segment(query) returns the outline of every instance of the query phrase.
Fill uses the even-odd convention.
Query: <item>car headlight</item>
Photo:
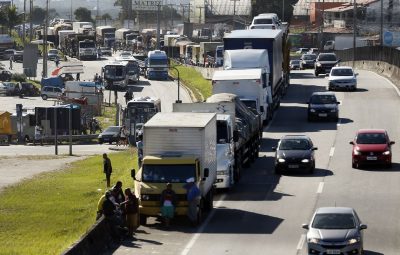
[[[321,240],[317,238],[310,238],[309,240],[308,238],[308,243],[310,243],[319,244]]]
[[[149,195],[141,195],[141,199],[144,200],[149,200],[150,199]]]
[[[331,109],[331,112],[336,112],[338,110],[334,109]]]
[[[309,163],[311,161],[308,159],[304,159],[300,162],[305,163]]]
[[[321,63],[317,63],[316,65],[317,67],[321,67]]]
[[[315,109],[309,109],[311,110],[309,111],[314,113],[315,111]]]
[[[388,150],[382,153],[384,155],[390,155],[391,154],[390,150]]]
[[[358,238],[354,238],[347,240],[347,244],[354,244],[360,242],[360,237],[356,237]]]
[[[285,159],[281,158],[278,158],[278,162],[283,163],[285,162]]]
[[[356,149],[353,151],[354,155],[361,155],[360,151]]]

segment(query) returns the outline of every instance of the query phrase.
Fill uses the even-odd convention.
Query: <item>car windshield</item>
[[[58,50],[54,49],[50,49],[52,50],[49,50],[49,54],[58,54]]]
[[[272,19],[267,19],[263,18],[265,19],[256,19],[254,20],[254,24],[273,24]]]
[[[291,64],[299,64],[301,62],[298,60],[293,60],[292,59]]]
[[[336,56],[332,54],[320,54],[318,59],[320,60],[318,61],[336,61]]]
[[[280,150],[306,150],[310,149],[310,144],[308,140],[304,139],[283,139],[280,144],[279,149]]]
[[[180,165],[161,165],[143,164],[143,170],[142,174],[143,178],[142,181],[147,182],[168,183],[166,182],[177,183],[184,183],[186,180],[195,176],[196,172],[195,170],[196,168],[194,164]]]
[[[104,132],[119,133],[120,129],[120,127],[116,126],[110,126],[112,127],[108,127]]]
[[[333,95],[315,95],[311,97],[310,103],[313,104],[335,104],[337,101],[335,96]]]
[[[353,73],[352,69],[347,68],[345,69],[332,69],[332,74],[330,75],[335,76],[353,76]]]
[[[329,213],[325,213],[323,214],[316,214],[312,224],[312,227],[318,229],[351,229],[355,228],[355,220],[353,215],[351,214]]]
[[[384,133],[359,133],[356,140],[357,144],[385,144],[388,142]]]
[[[316,59],[316,55],[312,54],[308,55],[304,55],[303,58],[305,60],[315,60]]]

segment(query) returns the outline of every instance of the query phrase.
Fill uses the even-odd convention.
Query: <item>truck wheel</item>
[[[143,215],[140,215],[140,225],[146,225],[147,223],[147,216]]]
[[[212,187],[209,192],[207,194],[205,204],[205,211],[211,211],[213,208],[213,198],[214,190]]]
[[[235,183],[239,182],[241,176],[242,166],[242,159],[241,154],[240,154],[236,160],[235,165],[234,173],[233,175],[234,181]],[[238,152],[240,153],[242,152]]]

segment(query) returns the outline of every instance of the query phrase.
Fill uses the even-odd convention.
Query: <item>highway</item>
[[[240,183],[226,193],[219,193],[215,198],[214,209],[200,227],[194,228],[184,221],[174,221],[170,229],[163,228],[159,221],[151,220],[148,225],[139,228],[134,241],[126,242],[110,254],[178,254],[182,255],[227,254],[262,254],[275,255],[306,254],[305,230],[301,228],[301,223],[308,223],[316,208],[324,206],[347,206],[355,208],[362,221],[368,225],[368,229],[364,230],[364,247],[366,255],[392,255],[399,254],[400,244],[400,228],[398,218],[400,214],[400,138],[400,117],[397,111],[400,107],[399,94],[387,80],[374,73],[366,71],[358,71],[358,90],[354,92],[335,92],[340,103],[340,118],[338,123],[328,122],[307,122],[307,102],[312,92],[325,91],[328,81],[322,76],[315,78],[310,70],[292,72],[291,85],[270,125],[265,128],[263,135],[263,141],[260,157],[252,167],[245,170]],[[374,167],[363,169],[351,169],[351,147],[350,142],[359,128],[385,128],[392,139],[398,143],[393,146],[393,169]],[[316,172],[312,175],[299,173],[275,175],[273,171],[274,154],[271,149],[285,134],[308,134],[318,149],[316,153]]]

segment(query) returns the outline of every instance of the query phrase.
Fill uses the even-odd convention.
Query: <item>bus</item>
[[[114,61],[107,63],[102,69],[102,76],[105,83],[105,87],[106,89],[117,90],[125,90],[128,84],[127,75],[127,68],[128,62],[126,61]]]
[[[116,61],[125,62],[127,62],[126,69],[127,67],[126,73],[126,77],[128,84],[134,83],[138,83],[140,75],[140,69],[138,61],[132,56],[128,57],[121,57],[121,56],[116,58]]]

